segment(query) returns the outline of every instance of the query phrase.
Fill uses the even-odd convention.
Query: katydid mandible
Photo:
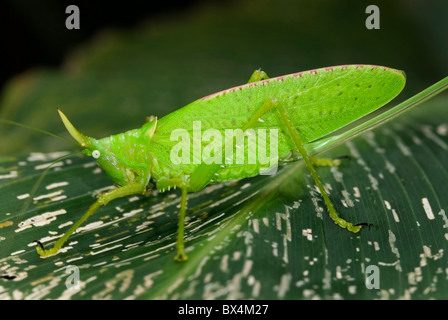
[[[163,191],[175,187],[182,189],[178,222],[178,231],[176,261],[188,260],[184,248],[184,224],[187,207],[187,193],[201,190],[209,184],[255,176],[272,168],[272,163],[282,165],[292,161],[303,159],[323,198],[331,219],[339,226],[355,233],[368,224],[348,222],[338,215],[315,169],[314,155],[373,127],[403,112],[419,102],[409,101],[345,131],[340,129],[378,109],[398,95],[406,84],[404,72],[385,67],[369,65],[347,65],[313,70],[268,79],[267,74],[259,70],[255,71],[247,84],[221,91],[195,101],[160,119],[152,117],[140,128],[97,140],[80,133],[58,108],[59,114],[69,133],[83,149],[83,153],[96,159],[101,167],[119,187],[100,195],[83,216],[48,250],[38,240],[36,249],[40,256],[55,255],[73,232],[100,207],[117,198],[137,194],[144,194],[150,179],[154,180],[158,189]],[[244,143],[255,131],[261,129],[276,132],[265,141],[276,142],[277,149],[263,160],[256,151],[251,164],[247,160],[253,151],[249,145]],[[229,149],[218,144],[216,134],[225,134],[229,129],[244,131],[243,144],[237,144]],[[199,131],[199,135],[213,129],[214,136],[198,143],[193,136]],[[242,149],[244,161],[234,161],[233,154],[237,152]],[[213,163],[200,155],[208,154]],[[260,149],[260,140],[256,140],[258,144],[254,150]],[[173,132],[185,133],[177,135],[173,138]],[[445,77],[444,89],[448,81]],[[183,144],[180,148],[179,137]],[[193,146],[189,150],[184,146]]]

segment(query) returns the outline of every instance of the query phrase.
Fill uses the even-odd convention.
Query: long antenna
[[[55,134],[45,130],[35,127],[10,120],[2,119],[0,119],[0,123],[4,123],[13,125],[25,128],[31,130],[35,131],[57,138],[66,142],[68,142],[74,144],[78,146],[78,144],[74,141],[71,139],[66,138]]]

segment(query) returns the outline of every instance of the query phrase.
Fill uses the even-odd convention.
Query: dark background
[[[77,1],[55,0],[34,1],[28,0],[1,0],[0,5],[0,33],[2,41],[2,66],[0,76],[0,88],[11,76],[36,66],[58,66],[76,45],[87,40],[102,28],[133,28],[142,21],[173,15],[177,12],[193,12],[204,3],[214,3],[224,8],[234,5],[239,0],[196,0],[148,1],[138,0],[125,2],[76,0]],[[353,18],[353,12],[358,11],[360,22],[367,17],[359,12],[369,4],[377,4],[381,11],[381,30],[370,31],[385,38],[388,26],[400,27],[402,35],[398,36],[391,33],[400,50],[384,47],[380,50],[391,50],[389,55],[406,60],[402,53],[415,56],[415,62],[425,68],[427,76],[436,76],[438,69],[441,76],[447,72],[448,63],[437,65],[448,53],[448,40],[447,33],[448,8],[447,1],[441,0],[420,1],[416,0],[394,0],[390,1],[341,1],[336,5],[341,9],[332,12],[333,20],[326,19],[327,27],[319,20],[327,15],[324,11],[322,17],[317,16],[313,19],[323,27],[338,29]],[[81,30],[67,30],[64,26],[66,17],[65,8],[72,3],[81,9]],[[361,43],[353,43],[355,49],[363,51],[370,48],[357,47]],[[296,19],[301,19],[302,12],[297,12]],[[439,47],[433,52],[428,52],[429,48]],[[340,34],[339,37],[350,37],[350,34]],[[323,10],[327,1],[315,1],[323,3]],[[334,37],[329,29],[329,36]],[[438,38],[438,33],[445,36]],[[348,51],[354,49],[347,47]]]
[[[123,1],[97,1],[81,0],[77,1],[55,0],[34,1],[30,0],[1,0],[0,5],[0,34],[3,43],[1,53],[3,62],[0,77],[0,88],[11,76],[36,66],[48,66],[57,67],[64,59],[67,53],[78,44],[87,40],[98,31],[104,28],[130,28],[134,27],[144,20],[171,14],[179,11],[194,10],[195,6],[205,1],[201,0],[151,1],[138,0],[129,2]],[[81,14],[81,28],[77,30],[69,30],[64,27],[67,16],[64,9],[71,4],[77,5]],[[229,0],[219,1],[211,1],[207,2],[219,2],[223,5],[230,2]]]

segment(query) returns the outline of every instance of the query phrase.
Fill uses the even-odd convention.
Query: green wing
[[[367,65],[348,65],[313,70],[282,76],[240,86],[218,92],[198,100],[160,119],[158,123],[157,138],[170,137],[172,130],[182,128],[192,132],[192,121],[201,121],[201,127],[203,131],[212,128],[220,130],[242,128],[269,97],[281,101],[289,114],[302,139],[305,143],[322,137],[360,118],[381,107],[398,95],[405,85],[405,77],[404,72],[389,68]],[[257,123],[256,128],[268,129],[279,128],[276,112],[272,110],[262,118],[264,122]]]

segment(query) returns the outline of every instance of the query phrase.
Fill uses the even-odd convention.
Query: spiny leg
[[[331,201],[309,157],[297,132],[293,126],[289,117],[286,111],[282,105],[278,103],[274,103],[271,99],[271,103],[276,104],[276,108],[292,139],[295,145],[302,156],[310,173],[314,180],[323,198],[329,212],[330,216],[336,224],[343,228],[347,228],[350,232],[351,231],[355,233],[359,232],[362,226],[360,225],[355,225],[339,217],[336,211],[333,206]]]
[[[344,228],[355,233],[359,232],[362,226],[370,226],[370,224],[361,223],[359,224],[353,224],[339,217],[331,202],[331,201],[313,165],[327,166],[340,165],[340,159],[318,159],[315,157],[310,158],[303,145],[303,144],[286,111],[282,105],[274,99],[268,99],[260,108],[253,117],[249,120],[244,129],[252,128],[263,115],[273,108],[277,110],[283,123],[286,127],[297,149],[301,155],[323,198],[329,212],[330,216],[335,223]],[[258,81],[268,79],[268,75],[264,71],[256,70],[249,79],[249,83]]]
[[[184,230],[185,218],[187,203],[187,190],[186,188],[182,188],[181,200],[178,221],[178,234],[177,241],[176,245],[177,251],[176,255],[174,259],[179,262],[182,262],[187,260],[188,258],[184,251]]]
[[[107,192],[102,194],[98,197],[97,201],[91,205],[86,213],[54,244],[53,248],[49,249],[44,249],[43,245],[38,241],[36,240],[37,245],[36,249],[38,254],[43,257],[55,254],[59,251],[70,236],[74,232],[78,229],[81,224],[95,212],[96,212],[101,205],[107,205],[108,202],[117,198],[130,195],[141,193],[145,190],[145,186],[140,183],[135,182],[127,185]]]
[[[298,134],[297,131],[292,124],[290,119],[285,109],[279,102],[274,99],[268,99],[257,112],[255,116],[249,121],[249,126],[253,126],[259,117],[273,108],[276,109],[282,122],[286,127],[291,138],[295,146],[301,155],[323,198],[329,212],[330,216],[335,223],[341,227],[345,228],[355,233],[359,232],[363,224],[355,225],[339,217],[333,206],[331,201],[313,165],[312,161],[308,155]]]
[[[182,262],[188,260],[188,258],[184,251],[184,234],[185,220],[187,205],[187,199],[188,191],[199,191],[190,189],[191,182],[181,178],[172,178],[168,179],[164,178],[157,181],[157,189],[162,190],[178,187],[181,189],[181,197],[179,213],[178,220],[178,231],[177,240],[176,244],[177,252],[174,259],[179,262]]]

